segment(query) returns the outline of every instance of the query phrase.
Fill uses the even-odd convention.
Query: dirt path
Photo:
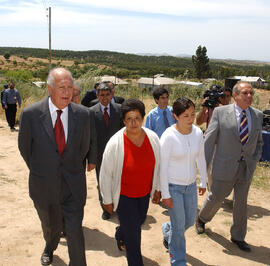
[[[17,149],[17,138],[18,132],[10,132],[5,121],[0,120],[0,250],[0,265],[7,266],[25,265],[30,266],[39,265],[40,255],[44,247],[40,223],[32,203],[28,195],[28,170]],[[195,232],[194,228],[189,229],[186,234],[187,244],[187,253],[188,265],[266,265],[270,265],[270,191],[260,191],[252,188],[249,195],[248,208],[248,233],[246,239],[251,246],[252,251],[249,255],[241,251],[229,241],[230,237],[229,230],[232,221],[231,208],[231,200],[226,201],[211,223],[207,224],[207,233],[199,236]],[[101,210],[98,203],[95,176],[94,172],[87,175],[88,187],[87,205],[85,207],[84,229],[86,245],[87,264],[100,266],[109,265],[121,266],[126,264],[125,254],[118,251],[114,238],[114,233],[117,222],[116,216],[109,221],[102,221],[101,216]],[[145,266],[169,266],[169,256],[162,244],[161,224],[169,219],[166,211],[162,207],[151,204],[146,222],[143,227],[142,238],[142,250]],[[67,248],[65,239],[61,241],[55,253],[53,265],[63,266],[68,264]],[[201,197],[198,204],[202,204]]]

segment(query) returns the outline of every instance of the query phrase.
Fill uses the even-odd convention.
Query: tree
[[[4,55],[4,57],[7,61],[8,59],[9,61],[10,55],[7,51]]]
[[[194,68],[195,76],[199,79],[203,78],[207,78],[210,76],[210,72],[209,59],[207,55],[207,50],[205,46],[202,47],[200,46],[199,45],[196,51],[196,56],[194,55],[192,56],[192,60]]]

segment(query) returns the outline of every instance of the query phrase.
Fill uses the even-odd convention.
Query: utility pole
[[[51,7],[49,7],[49,68],[51,71]]]

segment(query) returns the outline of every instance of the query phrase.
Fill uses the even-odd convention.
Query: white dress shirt
[[[65,136],[65,141],[67,144],[68,130],[68,107],[67,105],[64,109],[60,109],[62,110],[62,113],[60,117],[61,120],[63,125]],[[59,110],[52,102],[50,96],[49,99],[49,108],[51,116],[52,122],[52,123],[53,129],[57,118],[57,110]]]
[[[107,107],[107,112],[110,117],[110,104],[108,104],[108,106],[105,106],[103,105],[99,102],[101,109],[101,110],[104,115],[104,111],[105,107]]]

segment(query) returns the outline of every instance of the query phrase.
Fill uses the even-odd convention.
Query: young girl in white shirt
[[[173,115],[177,123],[166,129],[160,139],[161,147],[161,162],[160,166],[161,188],[163,203],[168,209],[170,217],[170,221],[162,225],[164,237],[164,244],[168,243],[170,255],[171,265],[175,266],[186,265],[186,254],[185,231],[194,224],[197,210],[197,195],[196,176],[198,167],[200,175],[201,183],[199,187],[199,195],[203,195],[206,190],[207,176],[204,152],[204,145],[203,134],[200,128],[193,124],[195,117],[195,106],[193,102],[186,98],[178,98],[173,105]]]

